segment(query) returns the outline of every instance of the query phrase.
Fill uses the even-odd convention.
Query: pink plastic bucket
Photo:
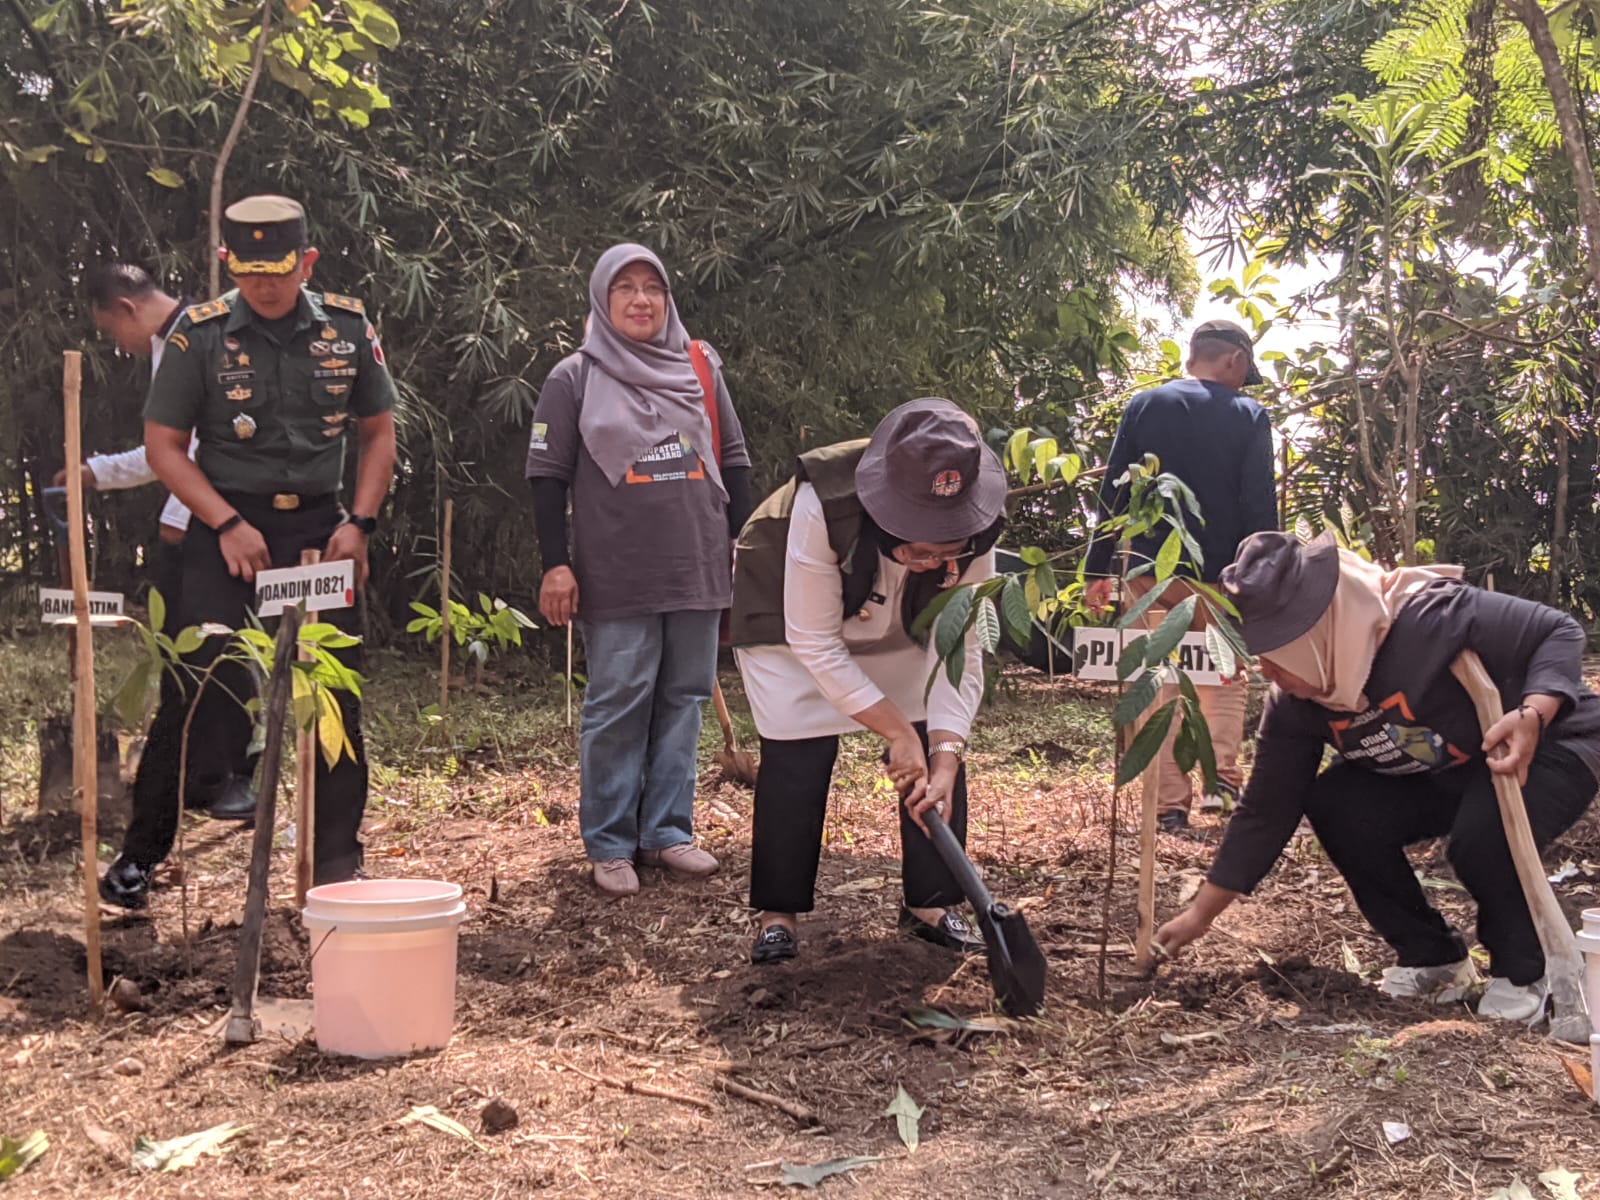
[[[302,920],[310,935],[316,1039],[321,1051],[364,1058],[380,1058],[445,1047],[453,1032],[458,930],[466,912],[459,885],[431,880],[362,880],[316,887],[308,891]]]

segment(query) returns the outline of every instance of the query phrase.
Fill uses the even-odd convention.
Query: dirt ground
[[[1581,1196],[1600,1197],[1600,1120],[1543,1037],[1482,1022],[1469,1011],[1383,1001],[1370,982],[1389,960],[1312,839],[1302,836],[1255,899],[1231,909],[1205,944],[1150,982],[1130,976],[1137,810],[1124,800],[1102,995],[1099,945],[1108,856],[1109,742],[1105,690],[1011,672],[974,742],[971,847],[997,894],[1023,910],[1050,960],[1048,1011],[1035,1022],[996,1021],[984,966],[895,935],[899,888],[892,803],[863,738],[841,758],[815,913],[803,923],[800,961],[761,969],[747,963],[750,794],[705,768],[698,828],[725,868],[701,886],[646,873],[639,897],[607,903],[589,886],[576,826],[576,746],[546,685],[536,699],[555,715],[530,736],[514,697],[481,706],[488,729],[473,753],[436,754],[408,730],[400,702],[374,739],[375,785],[365,833],[373,874],[457,880],[466,889],[471,916],[461,933],[456,1036],[444,1051],[373,1063],[320,1055],[312,1041],[270,1036],[250,1048],[226,1049],[217,1033],[232,966],[250,840],[232,827],[190,820],[186,943],[178,887],[169,874],[146,914],[103,918],[105,972],[136,984],[145,1011],[88,1019],[75,818],[31,816],[12,799],[0,835],[0,1135],[47,1132],[50,1150],[0,1191],[18,1197],[719,1196],[782,1192],[783,1167],[859,1156],[869,1161],[819,1184],[824,1193],[881,1197],[1491,1197],[1520,1177],[1537,1197],[1566,1195],[1534,1177],[1569,1170]],[[306,998],[308,944],[291,910],[289,851],[279,848],[261,988],[264,997]],[[170,1139],[229,1121],[249,1126],[216,1155],[178,1174],[135,1173],[127,1162],[135,1138]],[[1160,839],[1159,904],[1169,915],[1200,878],[1219,828],[1205,817],[1195,839]],[[1577,870],[1559,889],[1572,910],[1600,902],[1600,830],[1590,817],[1548,854]],[[1415,860],[1433,897],[1471,927],[1442,853],[1425,847]],[[923,1108],[918,1149],[907,1151],[885,1111],[901,1086]],[[991,1024],[987,1031],[922,1028],[907,1015],[925,1007]],[[465,1125],[474,1141],[402,1118],[428,1104]],[[493,1098],[516,1108],[515,1128],[485,1133],[480,1115]],[[389,683],[390,695],[427,694],[422,675]]]

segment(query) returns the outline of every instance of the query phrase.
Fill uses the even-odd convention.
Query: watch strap
[[[964,761],[966,746],[964,742],[953,740],[936,743],[930,746],[929,751],[930,756],[939,753],[949,753],[954,755],[960,760]]]

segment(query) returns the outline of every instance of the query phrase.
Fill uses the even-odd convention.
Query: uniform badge
[[[248,440],[254,436],[257,430],[257,423],[252,417],[245,413],[239,413],[234,418],[232,424],[236,436],[241,440]]]
[[[314,356],[324,355],[330,353],[330,343],[326,340],[315,340],[310,343],[308,349],[310,354]]]
[[[385,366],[385,361],[380,342],[376,334],[374,326],[369,322],[366,327],[365,334],[370,344],[375,363],[379,366]]]
[[[344,384],[334,384],[325,386],[325,391],[332,396],[342,396],[348,389],[348,385]]]
[[[251,361],[248,353],[239,353],[236,359],[237,365],[241,367],[249,367]]]
[[[340,340],[332,343],[328,351],[335,355],[349,355],[354,354],[356,348],[353,342]]]
[[[331,426],[323,430],[323,435],[325,439],[331,439],[339,436],[344,432],[344,428],[341,424],[337,426]]]
[[[236,403],[243,403],[251,399],[253,393],[251,389],[240,385],[229,389],[225,394],[228,399]]]
[[[242,345],[237,338],[229,336],[224,339],[224,346],[229,351],[239,351]]]
[[[337,336],[337,330],[332,325],[325,325],[321,332],[321,338],[328,341],[336,340]]]
[[[170,334],[167,340],[168,344],[177,347],[180,352],[187,352],[189,345],[186,335],[180,332],[175,332]]]
[[[336,369],[343,368],[348,366],[348,360],[336,358],[331,358],[320,361],[321,368]]]
[[[326,423],[332,425],[344,422],[348,416],[347,412],[342,411],[337,413],[323,415],[322,419]]]

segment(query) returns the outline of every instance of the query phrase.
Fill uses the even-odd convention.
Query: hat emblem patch
[[[945,470],[937,474],[934,479],[931,490],[934,495],[941,498],[948,498],[958,495],[962,489],[963,482],[961,472],[954,470]]]

